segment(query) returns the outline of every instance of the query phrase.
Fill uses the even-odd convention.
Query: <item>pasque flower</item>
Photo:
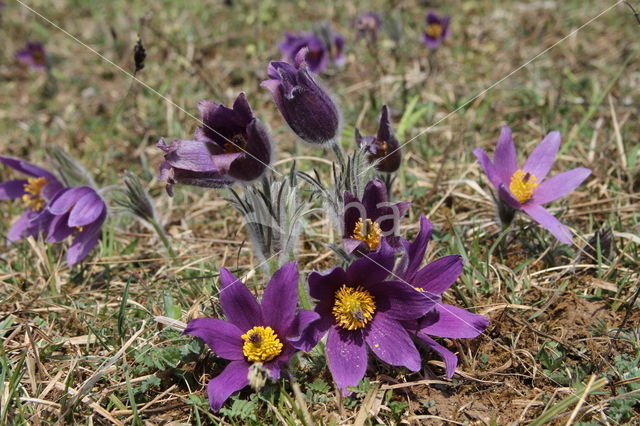
[[[295,62],[297,56],[303,49],[307,49],[304,57],[310,71],[315,73],[319,73],[325,70],[330,61],[337,65],[342,65],[344,62],[344,48],[345,40],[343,36],[334,32],[331,27],[327,25],[319,26],[314,32],[299,33],[295,34],[287,32],[285,34],[285,39],[279,43],[279,47],[288,61]]]
[[[343,238],[343,244],[346,252],[359,255],[380,249],[383,239],[387,241],[393,248],[399,248],[399,238],[397,234],[400,220],[407,212],[410,206],[410,202],[389,203],[386,186],[380,179],[372,179],[365,187],[361,201],[353,194],[347,191],[344,195]]]
[[[452,378],[457,365],[457,355],[434,340],[431,336],[450,338],[473,338],[481,334],[489,325],[488,319],[482,315],[474,314],[456,306],[438,302],[432,310],[419,319],[403,322],[408,332],[443,358],[447,376]],[[395,272],[396,276],[402,281],[429,294],[441,295],[445,291],[457,280],[462,271],[463,265],[462,257],[458,255],[444,256],[422,267],[421,266],[432,231],[432,226],[425,216],[420,216],[420,230],[412,244],[404,240],[404,256]]]
[[[283,62],[270,62],[268,69],[268,75],[270,79],[264,81],[260,84],[269,90],[277,107],[290,128],[303,140],[312,144],[321,144],[332,141],[337,135],[340,124],[340,117],[338,108],[327,92],[317,83],[309,73],[307,64],[304,60],[305,50],[303,49],[297,55],[293,65]]]
[[[395,137],[390,120],[388,107],[384,104],[380,117],[378,130],[376,136],[362,136],[356,127],[355,138],[357,145],[366,151],[370,162],[378,161],[376,168],[378,171],[390,173],[397,171],[400,166],[401,160],[401,153],[397,139]]]
[[[354,23],[354,27],[357,32],[356,38],[358,39],[364,38],[370,43],[376,43],[378,34],[382,25],[382,20],[379,14],[372,12],[366,12],[355,19]]]
[[[272,143],[266,128],[254,115],[244,93],[239,93],[233,105],[233,109],[208,101],[202,101],[197,104],[202,117],[203,126],[197,127],[194,140],[175,140],[168,145],[161,139],[157,145],[165,154],[165,160],[160,166],[160,179],[167,182],[167,190],[171,195],[171,185],[180,184],[208,187],[219,187],[228,185],[236,181],[253,181],[262,175],[271,162]]]
[[[326,273],[312,272],[308,279],[310,295],[318,301],[314,311],[321,317],[309,326],[299,341],[299,346],[304,349],[312,347],[324,334],[328,333],[325,349],[329,369],[339,389],[346,395],[350,386],[356,386],[364,376],[367,366],[368,348],[383,362],[396,366],[403,366],[413,371],[419,371],[421,364],[420,355],[402,322],[418,319],[434,308],[440,297],[416,289],[400,281],[387,280],[394,263],[394,252],[384,241],[380,250],[354,262],[345,270],[337,266]]]
[[[26,65],[33,70],[45,70],[48,65],[48,57],[42,43],[36,42],[27,42],[27,43],[24,49],[17,51],[15,55],[18,60]]]
[[[101,231],[107,215],[107,207],[101,196],[92,188],[85,186],[79,186],[65,189],[59,192],[46,209],[55,216],[50,222],[46,242],[60,242],[72,235],[72,241],[66,253],[67,264],[71,267],[86,257],[96,245],[101,235]]]
[[[227,321],[215,318],[198,318],[189,322],[184,333],[200,337],[218,357],[231,361],[220,374],[211,380],[208,385],[208,395],[212,411],[218,411],[231,394],[249,385],[249,369],[252,364],[260,362],[273,378],[279,378],[288,361],[297,350],[291,341],[297,338],[308,324],[318,318],[317,313],[297,309],[298,293],[298,271],[295,261],[286,264],[275,273],[264,290],[261,303],[259,303],[249,289],[227,269],[220,269],[220,303]]]
[[[28,176],[26,179],[13,180],[0,183],[0,200],[20,199],[25,207],[25,211],[10,229],[7,236],[8,241],[12,242],[28,236],[36,236],[42,231],[46,231],[53,217],[47,208],[48,204],[63,187],[63,186],[53,174],[39,167],[20,159],[6,156],[0,156],[0,162],[7,166]]]
[[[441,45],[440,44],[449,37],[450,33],[449,25],[450,25],[450,16],[440,16],[433,11],[429,11],[426,17],[426,24],[422,38],[424,44],[433,50]]]
[[[556,175],[548,179],[546,177],[557,155],[561,141],[561,137],[558,131],[550,132],[540,143],[526,160],[522,168],[518,168],[518,162],[511,131],[508,126],[504,126],[497,143],[493,161],[488,156],[484,150],[477,148],[473,151],[489,180],[498,191],[500,199],[509,206],[514,209],[523,211],[533,219],[549,231],[560,241],[570,245],[572,241],[571,231],[546,210],[542,205],[556,200],[570,193],[590,175],[591,170],[586,168],[576,168]]]

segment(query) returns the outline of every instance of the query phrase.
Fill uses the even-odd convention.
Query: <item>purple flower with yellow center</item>
[[[363,14],[356,18],[353,25],[357,32],[356,38],[358,39],[364,38],[370,43],[376,43],[378,34],[382,25],[382,20],[379,14],[372,12],[368,12]]]
[[[358,146],[365,150],[368,154],[368,160],[372,163],[377,161],[376,170],[383,172],[391,173],[397,171],[400,166],[401,160],[401,153],[398,140],[395,137],[390,120],[388,107],[384,104],[380,117],[378,130],[376,136],[362,136],[357,128],[355,131],[355,139]]]
[[[545,209],[542,205],[556,200],[570,193],[578,186],[591,174],[591,170],[586,168],[576,168],[556,175],[549,179],[545,179],[557,155],[561,141],[561,137],[558,131],[550,132],[540,143],[526,160],[522,168],[518,168],[518,161],[511,131],[508,126],[504,126],[497,143],[493,161],[491,161],[484,150],[477,148],[473,151],[489,180],[498,191],[500,199],[509,206],[514,209],[523,211],[535,221],[548,230],[561,242],[567,244],[572,244],[572,232]]]
[[[449,24],[450,26],[450,16],[440,16],[433,11],[429,11],[426,17],[426,25],[423,33],[422,40],[426,46],[432,49],[439,47],[442,42],[449,37],[450,33]]]
[[[220,374],[211,380],[208,385],[208,395],[212,411],[218,411],[231,394],[249,385],[249,371],[252,364],[261,363],[263,368],[275,379],[279,378],[283,369],[296,350],[291,341],[297,338],[308,324],[318,318],[317,313],[297,309],[298,293],[298,270],[295,262],[287,263],[275,273],[264,290],[261,303],[259,303],[249,289],[227,269],[220,269],[220,303],[227,321],[214,318],[198,318],[189,322],[184,333],[200,337],[218,357],[231,361]]]
[[[171,185],[179,184],[208,187],[222,187],[237,181],[251,181],[260,177],[271,162],[272,143],[266,127],[254,116],[244,93],[240,93],[234,102],[233,109],[208,101],[202,101],[197,104],[202,117],[203,126],[197,128],[194,140],[174,140],[169,146],[161,139],[157,145],[165,154],[165,160],[160,166],[160,179],[167,182],[167,190],[171,194]]]
[[[340,124],[340,116],[338,108],[330,96],[312,77],[304,60],[305,50],[303,49],[297,54],[294,66],[285,62],[270,62],[268,69],[268,75],[270,79],[264,81],[260,84],[269,90],[277,107],[290,128],[303,140],[312,144],[323,144],[334,140],[339,130]]]
[[[16,52],[15,57],[21,62],[33,70],[45,70],[48,66],[48,58],[46,52],[42,43],[34,42],[27,42],[26,47],[23,49]]]
[[[331,60],[336,65],[341,66],[344,62],[344,48],[345,40],[343,36],[334,32],[329,25],[324,25],[319,27],[317,31],[313,32],[292,34],[293,33],[285,32],[285,39],[278,46],[288,62],[295,62],[297,56],[303,49],[307,48],[304,58],[310,71],[314,73],[319,73],[324,71]]]
[[[447,377],[453,377],[457,364],[457,355],[430,337],[432,336],[447,338],[473,338],[483,333],[489,324],[488,319],[482,315],[474,314],[456,306],[438,302],[432,310],[419,319],[403,322],[408,332],[429,348],[441,356],[444,361]],[[461,256],[457,255],[444,256],[420,268],[425,255],[426,249],[432,233],[432,226],[425,216],[420,216],[420,230],[414,242],[403,241],[405,251],[403,259],[395,273],[398,278],[416,288],[429,294],[440,295],[455,283],[463,270],[463,261]]]
[[[382,240],[386,240],[393,248],[399,248],[400,239],[397,235],[400,220],[407,212],[410,206],[410,202],[389,203],[386,186],[380,179],[373,179],[366,184],[361,200],[348,191],[344,193],[343,244],[346,252],[358,255],[377,250],[381,247]]]
[[[412,371],[419,371],[421,364],[420,355],[402,322],[420,318],[433,308],[440,297],[416,289],[400,281],[386,281],[394,263],[394,252],[384,241],[380,250],[354,262],[345,270],[337,266],[326,273],[312,272],[308,279],[310,295],[318,301],[314,311],[321,317],[306,329],[298,343],[302,349],[310,349],[327,332],[325,349],[329,369],[339,389],[346,395],[350,386],[356,386],[364,376],[367,366],[368,348],[383,362],[396,366],[403,366]]]
[[[72,241],[67,251],[66,258],[68,266],[72,267],[88,255],[98,242],[107,214],[107,207],[103,199],[94,189],[84,186],[67,188],[59,192],[47,207],[48,211],[55,216],[51,221],[48,229],[47,242],[60,242],[72,235]]]
[[[36,236],[42,231],[46,231],[54,216],[46,209],[47,205],[63,187],[63,186],[53,174],[39,167],[20,159],[0,155],[0,162],[7,166],[28,176],[26,179],[13,180],[0,183],[0,200],[17,199],[21,200],[25,208],[24,212],[8,232],[7,238],[10,243],[29,236]]]

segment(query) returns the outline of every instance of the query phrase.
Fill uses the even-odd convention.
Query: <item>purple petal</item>
[[[375,296],[376,306],[376,312],[383,312],[388,316],[397,320],[409,320],[418,318],[422,316],[432,309],[441,300],[438,296],[424,292],[419,291],[407,283],[396,281],[386,281],[373,284],[366,288]]]
[[[66,189],[58,193],[56,197],[52,201],[48,207],[48,210],[55,215],[63,215],[70,211],[79,200],[86,195],[94,192],[94,190],[85,186],[80,187],[74,187]]]
[[[67,252],[67,256],[66,257],[68,265],[71,267],[86,257],[93,249],[101,236],[101,229],[106,217],[106,209],[96,220],[87,226],[75,236]]]
[[[352,331],[343,330],[333,326],[329,330],[326,346],[326,354],[328,366],[333,378],[342,394],[346,396],[349,392],[347,388],[353,386],[357,386],[364,376],[367,366],[367,349],[360,330]]]
[[[165,155],[165,159],[174,167],[197,172],[205,172],[218,171],[212,158],[208,145],[215,146],[215,144],[210,144],[206,142],[191,140],[175,140],[171,142],[171,150]]]
[[[68,224],[71,227],[85,226],[92,223],[100,217],[105,210],[106,206],[103,200],[94,190],[81,197],[77,202],[76,202],[69,215]]]
[[[522,206],[522,210],[530,216],[534,220],[549,231],[560,241],[565,244],[572,244],[572,234],[570,229],[564,225],[543,207],[536,204],[528,203]]]
[[[318,300],[329,300],[333,303],[334,294],[341,285],[349,283],[349,279],[347,274],[341,267],[336,267],[324,273],[314,271],[309,274],[308,280],[310,296]]]
[[[229,153],[213,155],[210,156],[210,160],[213,165],[214,169],[220,174],[224,174],[228,173],[232,163],[239,157],[243,155],[243,152],[236,153]]]
[[[438,295],[447,290],[457,280],[461,273],[463,268],[463,258],[459,255],[449,255],[438,259],[430,263],[417,272],[411,282],[412,285],[419,287],[428,292]]]
[[[517,200],[515,198],[507,188],[504,184],[500,184],[498,190],[498,194],[501,200],[505,202],[508,205],[515,209],[522,209],[522,204]]]
[[[310,312],[308,311],[301,311],[301,315],[305,315],[300,321],[300,329],[303,329],[303,321],[310,321],[298,337],[289,339],[294,348],[307,352],[313,349],[333,324],[334,320],[329,311],[324,316],[320,316],[317,312],[312,312],[316,315],[312,316],[302,312]]]
[[[501,182],[507,184],[509,183],[514,172],[518,169],[517,156],[510,128],[507,126],[503,126],[497,144],[493,162],[495,171]]]
[[[0,183],[0,200],[7,200],[19,198],[25,194],[24,187],[28,182],[27,180],[13,180],[9,181]]]
[[[230,165],[229,175],[237,179],[245,181],[252,181],[262,176],[272,160],[272,142],[267,129],[261,121],[257,119],[253,119],[246,128],[247,136],[247,144],[244,154]]]
[[[34,177],[45,177],[51,180],[57,180],[54,175],[47,171],[33,164],[23,160],[17,158],[5,156],[0,156],[0,162],[20,172],[28,175]]]
[[[62,214],[60,215],[55,215],[51,221],[49,225],[48,231],[46,239],[47,242],[58,242],[62,241],[72,234],[75,229],[70,227],[67,224],[68,218],[68,214]]]
[[[485,317],[481,315],[471,313],[464,309],[446,304],[438,304],[435,309],[438,318],[435,322],[421,328],[421,331],[429,335],[450,338],[472,338],[476,337],[484,331],[489,326],[489,320]]]
[[[538,182],[542,182],[545,178],[552,166],[560,146],[561,140],[561,134],[557,131],[552,131],[538,145],[527,159],[523,167],[523,171],[530,173],[536,177]]]
[[[501,178],[498,174],[494,165],[484,150],[480,148],[475,148],[473,152],[487,177],[493,186],[498,187],[502,182]]]
[[[264,326],[260,307],[254,296],[244,284],[229,271],[225,268],[220,268],[220,279],[221,289],[219,295],[221,305],[226,317],[228,321],[236,325],[243,333],[255,326]]]
[[[216,413],[220,409],[231,394],[243,388],[249,384],[248,376],[249,370],[249,364],[244,361],[232,361],[219,375],[210,380],[207,388],[209,401],[211,409]]]
[[[388,198],[386,186],[380,179],[371,179],[365,187],[362,200],[362,204],[363,204],[367,213],[367,217],[374,220],[378,219],[374,215],[379,205],[388,202]]]
[[[433,339],[427,335],[423,333],[418,333],[417,336],[424,344],[432,350],[439,354],[443,360],[445,364],[445,368],[447,377],[451,378],[455,373],[456,368],[458,360],[457,355],[438,343]]]
[[[407,267],[400,276],[407,281],[411,281],[414,274],[420,266],[424,258],[428,243],[431,238],[433,229],[432,225],[428,219],[422,214],[420,217],[420,230],[415,239],[412,243],[407,243],[406,254],[408,260]]]
[[[561,173],[543,181],[535,190],[531,202],[535,204],[543,204],[554,201],[572,192],[577,187],[591,174],[591,170],[586,168],[576,168],[571,170]]]
[[[189,322],[183,334],[187,334],[197,336],[205,342],[218,357],[234,361],[244,360],[243,349],[243,342],[240,336],[244,333],[237,327],[229,322],[213,318],[198,318]]]
[[[419,371],[421,364],[420,355],[406,330],[400,323],[381,312],[377,312],[371,323],[368,332],[365,333],[365,339],[369,347],[379,359],[388,364],[396,366],[403,366],[412,371]]]
[[[32,210],[27,210],[20,216],[16,222],[12,225],[7,234],[7,240],[10,242],[14,242],[19,240],[25,236],[26,232],[29,228],[30,224],[30,219],[32,216]]]
[[[357,260],[350,265],[346,271],[347,281],[341,284],[348,283],[354,285],[361,285],[367,287],[371,285],[379,283],[385,280],[392,272],[395,260],[394,251],[383,239],[380,248],[375,252],[364,254],[362,258]]]
[[[294,261],[286,264],[279,269],[272,277],[265,289],[261,302],[262,314],[265,324],[273,327],[277,334],[283,337],[287,336],[295,320],[298,298],[298,271],[296,262]]]

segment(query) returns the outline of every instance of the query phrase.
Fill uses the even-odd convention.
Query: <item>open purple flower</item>
[[[311,322],[318,318],[317,313],[297,309],[298,293],[298,270],[295,262],[287,263],[275,273],[266,287],[260,304],[249,289],[227,269],[220,269],[220,303],[227,321],[214,318],[198,318],[189,322],[184,333],[200,337],[217,356],[231,361],[221,373],[208,383],[208,395],[212,411],[218,411],[231,394],[249,385],[249,367],[255,363],[261,363],[273,378],[279,379],[282,369],[297,350],[290,341],[300,336],[302,330]]]
[[[253,114],[244,93],[240,93],[234,102],[233,109],[208,101],[200,101],[198,105],[204,125],[197,128],[194,140],[174,140],[169,146],[161,139],[156,146],[165,152],[165,160],[160,167],[160,179],[167,182],[167,190],[171,195],[171,185],[176,184],[210,187],[222,187],[237,181],[252,181],[261,176],[271,162],[272,143],[266,128]]]
[[[481,334],[489,325],[488,319],[482,315],[474,314],[463,309],[455,306],[438,302],[433,309],[420,319],[403,322],[408,332],[443,358],[447,376],[452,378],[457,365],[457,355],[434,340],[431,336],[450,338],[474,338]],[[420,221],[420,230],[415,240],[411,243],[404,241],[405,255],[399,267],[395,273],[402,281],[429,294],[441,295],[445,291],[457,280],[462,271],[463,265],[462,257],[458,255],[453,255],[441,257],[421,268],[421,266],[432,231],[431,223],[422,215]]]
[[[315,73],[319,73],[325,70],[330,61],[339,66],[344,63],[344,46],[345,40],[343,36],[334,32],[330,26],[325,25],[320,27],[314,32],[291,34],[293,33],[285,32],[285,39],[278,46],[288,61],[295,62],[297,56],[303,49],[307,48],[304,58],[310,71]]]
[[[403,366],[413,371],[419,371],[421,364],[420,355],[402,322],[420,318],[434,307],[439,300],[438,296],[419,291],[407,284],[399,281],[386,281],[394,262],[394,252],[384,241],[382,249],[354,262],[345,270],[337,266],[326,273],[312,272],[308,278],[310,295],[318,301],[314,311],[321,317],[309,326],[298,343],[303,350],[311,347],[327,332],[326,355],[329,369],[339,389],[346,395],[350,386],[356,386],[364,376],[367,366],[367,347],[383,362],[396,366]]]
[[[477,148],[473,151],[489,180],[498,191],[500,199],[513,209],[522,210],[534,220],[548,230],[560,241],[566,244],[571,244],[572,240],[571,231],[546,210],[542,205],[558,199],[570,193],[590,175],[591,170],[586,168],[576,168],[556,175],[549,179],[545,179],[556,157],[561,141],[561,137],[558,131],[550,132],[535,149],[527,159],[522,168],[518,168],[518,162],[511,131],[508,126],[503,126],[492,162],[484,150]]]
[[[356,36],[357,40],[364,38],[370,43],[375,43],[377,40],[378,34],[382,25],[382,20],[379,14],[372,12],[367,12],[356,18],[354,22],[354,27],[357,32]]]
[[[450,33],[449,24],[450,26],[450,16],[440,16],[433,11],[429,11],[426,17],[426,24],[422,38],[424,44],[429,48],[434,49],[440,46],[440,44],[449,37]]]
[[[86,257],[96,245],[101,235],[101,231],[107,215],[107,207],[104,201],[94,189],[84,186],[67,188],[59,192],[48,206],[48,211],[56,216],[50,221],[47,238],[47,242],[60,242],[70,236],[73,238],[66,255],[67,264],[71,267]]]
[[[7,166],[28,176],[28,178],[8,181],[0,183],[0,200],[20,199],[26,208],[24,212],[8,232],[7,238],[10,243],[29,236],[36,236],[41,232],[47,230],[53,216],[46,208],[48,204],[63,187],[63,186],[53,174],[39,167],[20,159],[0,155],[0,162]]]
[[[26,65],[33,70],[45,70],[48,65],[48,58],[46,52],[42,43],[34,42],[27,42],[26,47],[23,49],[16,52],[15,56],[18,60]]]
[[[270,79],[264,81],[260,84],[270,91],[276,105],[290,128],[303,140],[312,144],[321,144],[332,141],[337,135],[340,124],[340,117],[338,108],[329,95],[311,76],[304,58],[305,50],[303,49],[298,54],[294,65],[283,62],[270,62],[268,69],[268,75]]]
[[[410,202],[389,203],[386,186],[380,179],[373,179],[365,185],[362,201],[350,192],[345,192],[344,196],[343,237],[343,244],[346,252],[359,255],[379,249],[383,240],[387,241],[393,248],[399,248],[399,241],[398,232],[400,219],[406,214],[410,206]]]
[[[367,151],[369,162],[379,161],[376,166],[377,171],[391,173],[397,171],[400,166],[401,160],[401,151],[399,147],[399,143],[395,137],[389,117],[388,107],[384,104],[380,117],[378,131],[376,136],[362,136],[356,127],[355,138],[357,145]]]

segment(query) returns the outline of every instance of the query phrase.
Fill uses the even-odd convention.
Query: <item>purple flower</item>
[[[327,331],[326,354],[329,369],[339,389],[346,395],[350,386],[356,386],[363,377],[367,366],[367,347],[383,362],[396,366],[404,366],[413,371],[419,371],[421,364],[420,355],[402,322],[418,319],[432,309],[439,300],[438,296],[427,294],[399,281],[385,281],[394,263],[394,252],[384,241],[382,249],[354,262],[345,270],[337,266],[326,273],[312,272],[308,278],[310,295],[318,301],[314,311],[321,317],[309,326],[300,339],[299,344],[302,349],[311,348]]]
[[[429,11],[426,17],[426,26],[423,33],[422,40],[425,45],[432,49],[439,47],[442,42],[449,37],[450,33],[449,24],[450,26],[450,16],[443,16],[441,17],[433,11]]]
[[[48,65],[48,58],[45,50],[43,44],[36,42],[27,42],[25,49],[20,50],[16,52],[15,56],[18,60],[26,65],[33,70],[45,70]]]
[[[208,396],[212,411],[218,411],[231,394],[249,385],[248,375],[251,364],[260,362],[273,378],[279,378],[282,370],[296,350],[291,341],[300,336],[302,330],[311,322],[317,319],[318,315],[311,311],[297,310],[298,292],[298,270],[295,262],[287,263],[275,273],[266,287],[260,304],[246,286],[226,269],[220,269],[220,303],[227,320],[212,318],[198,318],[189,322],[184,332],[201,338],[217,356],[231,361],[221,374],[211,380],[208,385]]]
[[[306,53],[304,57],[310,71],[315,73],[319,73],[325,70],[331,60],[336,65],[341,66],[344,62],[344,46],[345,40],[343,36],[334,32],[330,26],[325,25],[318,28],[317,32],[301,33],[294,34],[287,32],[285,34],[285,39],[278,44],[278,46],[288,62],[295,62],[297,56],[303,49],[307,49]]]
[[[67,264],[71,267],[86,257],[96,245],[101,235],[101,230],[107,215],[107,207],[104,201],[94,189],[84,186],[67,188],[59,192],[53,200],[48,204],[48,211],[56,216],[50,221],[46,242],[60,242],[72,235],[73,238],[66,255]]]
[[[260,84],[270,91],[275,102],[283,117],[291,129],[303,140],[312,144],[322,144],[333,140],[337,135],[340,124],[340,118],[338,108],[326,91],[318,85],[309,72],[304,57],[304,49],[298,53],[294,66],[285,62],[270,62],[268,69],[268,75],[270,79],[264,81]]]
[[[344,192],[343,243],[346,252],[359,255],[379,249],[384,239],[393,247],[398,249],[400,241],[397,235],[400,220],[407,212],[410,206],[409,202],[388,203],[386,186],[380,179],[373,179],[367,183],[361,200],[349,192]]]
[[[529,156],[522,168],[518,168],[518,162],[511,131],[508,126],[504,126],[497,143],[493,163],[483,149],[477,148],[473,151],[489,180],[498,191],[500,199],[514,209],[523,211],[533,219],[548,230],[560,241],[570,245],[572,241],[571,231],[546,210],[542,205],[558,199],[570,193],[590,175],[591,170],[584,168],[576,168],[559,174],[549,179],[545,179],[554,161],[560,146],[561,138],[559,131],[554,131],[548,134]]]
[[[357,32],[356,36],[357,40],[364,38],[370,43],[376,43],[378,34],[382,25],[382,21],[381,16],[374,12],[368,12],[361,15],[355,19],[354,23],[354,27]]]
[[[368,152],[368,158],[369,162],[379,161],[375,168],[379,171],[390,173],[397,171],[400,166],[401,160],[401,153],[398,141],[395,137],[390,121],[388,107],[384,104],[380,117],[378,131],[376,136],[362,136],[356,127],[355,138],[357,145]]]
[[[431,336],[435,336],[447,338],[473,338],[481,334],[489,325],[488,319],[481,315],[471,313],[455,306],[438,302],[433,309],[420,319],[403,322],[408,332],[442,357],[445,363],[447,377],[453,377],[457,364],[457,356],[452,352],[434,340]],[[413,243],[403,241],[405,255],[399,267],[395,273],[402,281],[430,294],[440,295],[450,287],[458,278],[462,271],[463,264],[462,257],[458,255],[444,256],[420,268],[432,231],[431,223],[422,215],[420,221],[420,231]]]
[[[261,176],[271,162],[272,143],[266,128],[253,114],[244,93],[240,93],[234,102],[233,109],[208,101],[200,101],[198,105],[204,125],[197,128],[194,140],[174,140],[169,146],[161,139],[157,145],[165,154],[165,160],[160,166],[160,179],[167,182],[167,191],[171,194],[171,185],[180,184],[208,187],[222,187],[237,181],[252,181]]]
[[[36,236],[42,231],[47,230],[53,216],[46,208],[48,204],[63,187],[63,186],[53,174],[39,167],[20,159],[0,155],[0,162],[7,166],[28,176],[28,178],[8,181],[0,183],[0,200],[20,199],[26,208],[24,212],[8,232],[7,238],[10,243],[29,236]]]

